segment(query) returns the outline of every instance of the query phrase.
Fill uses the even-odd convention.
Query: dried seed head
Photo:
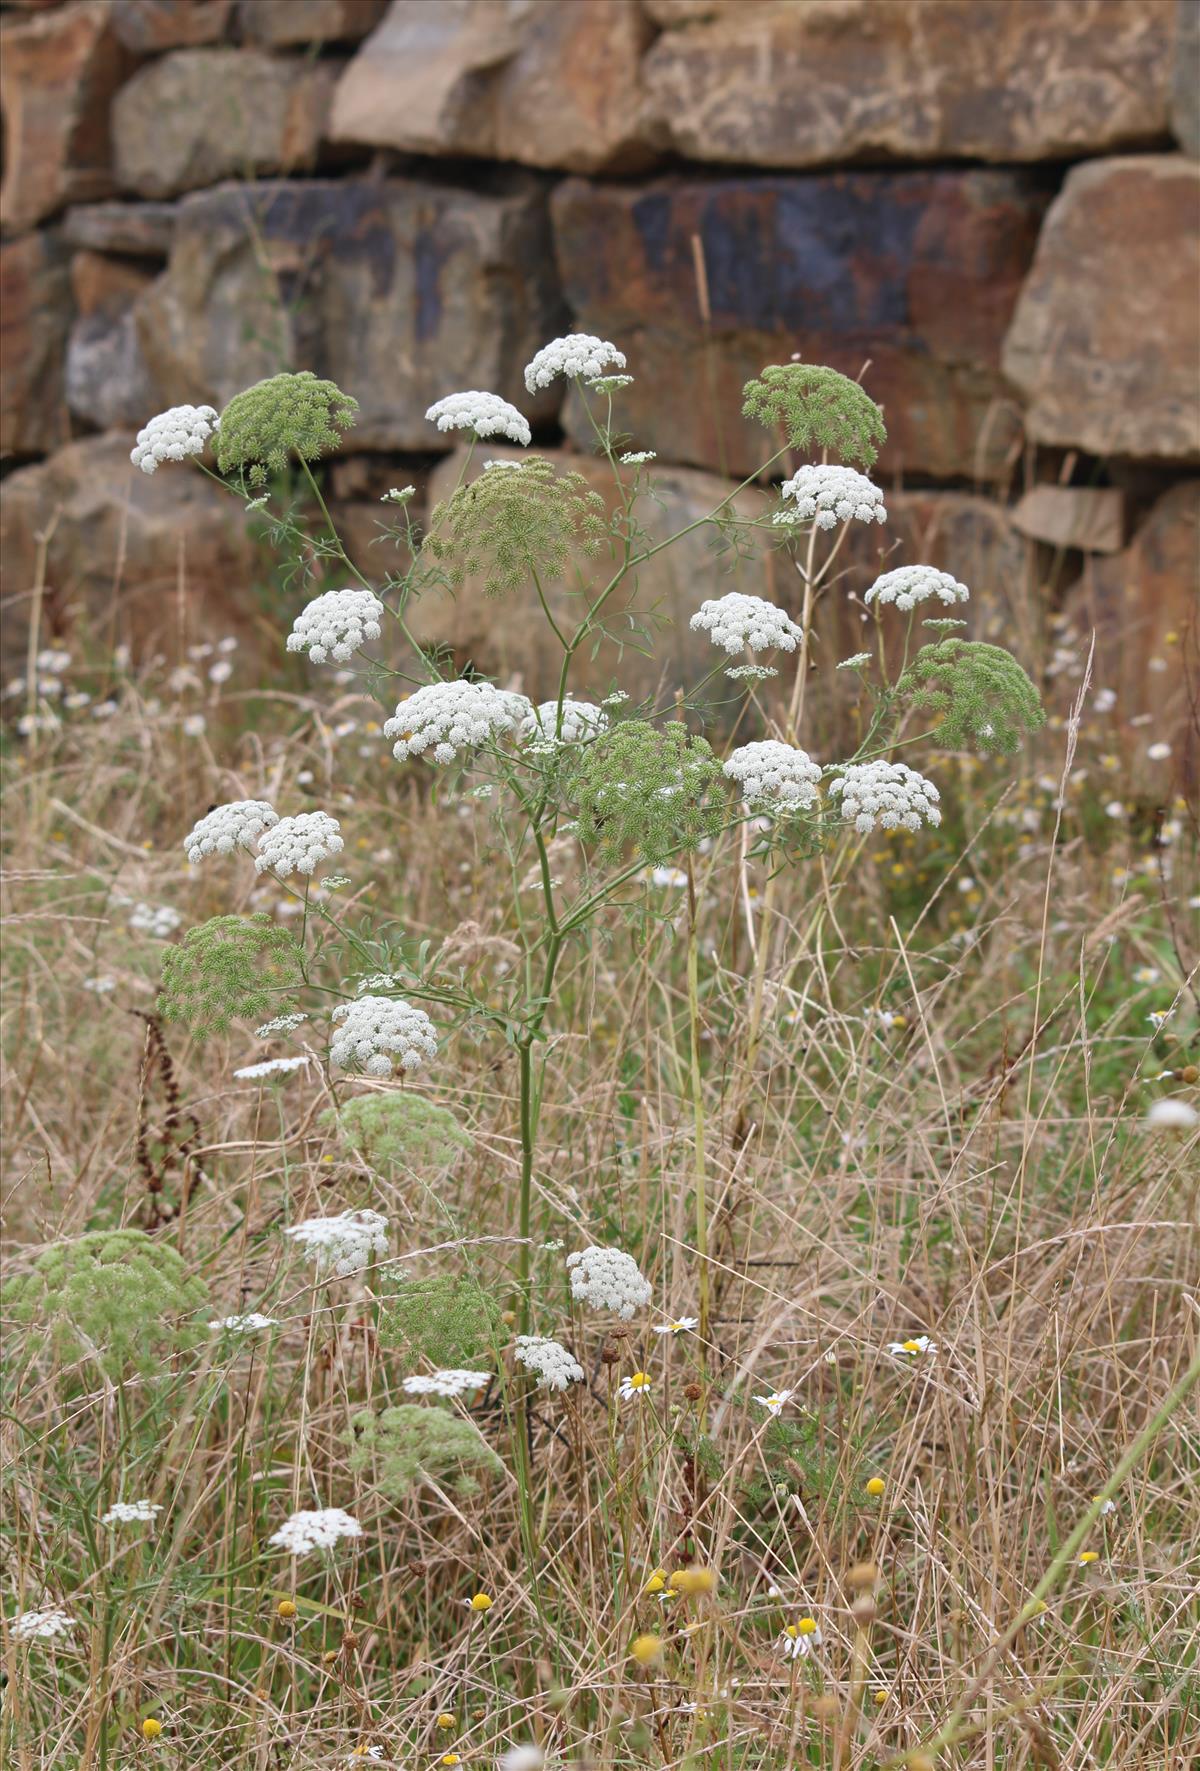
[[[852,1590],[858,1590],[873,1587],[877,1584],[879,1577],[878,1567],[873,1562],[862,1562],[852,1566],[846,1575],[846,1584]]]

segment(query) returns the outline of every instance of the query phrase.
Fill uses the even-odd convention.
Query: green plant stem
[[[699,1318],[699,1352],[702,1376],[706,1376],[706,1348],[709,1335],[710,1281],[708,1266],[708,1239],[705,1124],[700,1057],[700,1019],[699,1002],[697,908],[693,862],[690,853],[687,860],[688,937],[687,944],[687,986],[689,1011],[690,1085],[692,1097],[695,1151],[695,1217],[696,1247],[699,1270],[698,1296]],[[703,1429],[704,1407],[703,1400],[699,1412],[700,1425]]]

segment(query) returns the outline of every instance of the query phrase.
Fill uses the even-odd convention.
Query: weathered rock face
[[[643,188],[566,181],[552,197],[557,255],[567,298],[582,327],[610,338],[626,352],[637,382],[621,396],[620,421],[662,457],[749,474],[778,446],[740,416],[742,385],[766,364],[801,356],[857,377],[870,358],[865,386],[885,410],[889,438],[879,471],[987,477],[1004,461],[1014,429],[999,368],[1001,344],[1032,254],[1044,200],[1024,174],[976,171],[665,181]],[[568,428],[581,441],[589,434],[585,419],[568,405]]]
[[[62,233],[67,244],[97,252],[122,254],[145,258],[167,258],[173,234],[176,211],[174,204],[143,202],[135,203],[107,202],[70,209],[63,220]]]
[[[156,54],[172,49],[205,45],[218,42],[225,36],[233,15],[233,0],[112,0],[112,24],[117,36],[127,48],[139,54]]]
[[[1097,646],[1092,683],[1117,691],[1115,717],[1121,724],[1150,713],[1153,722],[1127,732],[1143,784],[1164,791],[1164,771],[1145,766],[1144,752],[1150,744],[1163,739],[1173,744],[1172,772],[1190,760],[1193,784],[1200,764],[1200,737],[1183,667],[1189,632],[1194,632],[1200,576],[1200,479],[1176,486],[1158,501],[1126,550],[1109,559],[1097,561],[1069,593],[1063,607],[1076,631],[1085,635],[1095,629]]]
[[[112,622],[111,632],[143,639],[168,638],[178,626],[180,586],[193,605],[190,618],[198,627],[236,633],[246,628],[246,587],[255,558],[240,505],[187,466],[146,476],[129,462],[132,433],[108,434],[74,441],[43,462],[12,473],[5,482],[1,535],[4,596],[4,642],[9,662],[22,651],[28,594],[34,578],[37,533],[57,514],[48,552],[46,597],[61,619]]]
[[[1200,9],[1189,0],[1177,0],[1176,31],[1171,98],[1171,122],[1175,137],[1182,148],[1194,158],[1200,158]]]
[[[168,269],[139,304],[139,338],[165,404],[206,402],[221,407],[237,390],[287,367],[312,367],[358,398],[362,412],[351,439],[354,448],[447,451],[454,440],[424,421],[427,405],[448,392],[476,387],[498,392],[535,418],[554,412],[557,394],[534,401],[525,394],[522,366],[561,323],[546,217],[538,191],[488,197],[399,179],[376,184],[327,181],[231,184],[181,201]]]
[[[1179,156],[1105,160],[1074,168],[1046,218],[1030,275],[1022,292],[1004,348],[1004,371],[1027,399],[1027,433],[1038,442],[1079,447],[1096,454],[1179,460],[1200,456],[1200,409],[1196,397],[1200,368],[1200,167]]]
[[[999,0],[887,0],[648,0],[651,15],[666,28],[645,59],[642,71],[649,97],[677,149],[693,159],[797,168],[856,158],[1031,160],[1161,141],[1167,132],[1174,0],[1038,0],[1035,5]]]
[[[0,456],[25,456],[45,452],[65,441],[70,429],[63,391],[63,360],[72,312],[68,256],[56,234],[44,231],[0,245]]]
[[[648,163],[656,136],[647,121],[639,80],[639,59],[651,33],[636,0],[571,0],[570,5],[544,5],[538,0],[439,0],[437,5],[412,5],[409,0],[395,0],[386,19],[349,65],[336,93],[331,128],[333,139],[432,154],[485,156],[539,167],[623,171]]]
[[[148,197],[162,197],[197,188],[237,174],[311,170],[315,164],[336,72],[331,65],[230,48],[181,50],[143,67],[118,94],[113,109],[115,168],[119,185]]]
[[[641,567],[614,597],[606,622],[607,633],[627,639],[623,653],[614,639],[605,639],[594,658],[590,641],[581,649],[572,678],[573,687],[603,695],[616,681],[635,698],[661,693],[669,703],[677,688],[691,689],[716,661],[706,635],[691,633],[688,620],[705,598],[739,589],[763,595],[764,565],[755,548],[745,560],[713,551],[714,528],[701,528]],[[556,694],[562,654],[539,606],[535,588],[500,600],[485,597],[481,585],[470,581],[454,596],[428,591],[409,606],[405,618],[414,638],[422,645],[446,645],[460,670],[469,665],[498,680],[517,684],[535,700]],[[653,479],[657,500],[646,499],[637,507],[651,539],[664,539],[713,510],[732,489],[732,483],[714,475],[655,464]],[[559,471],[578,471],[614,508],[616,496],[608,463],[559,451],[543,451]],[[545,588],[558,624],[579,623],[585,610],[580,597],[561,581]],[[430,507],[453,491],[465,456],[461,450],[433,470],[428,493]],[[749,520],[770,505],[765,495],[750,489],[738,495],[735,509]],[[604,556],[583,566],[597,592],[611,576],[613,564]],[[637,639],[629,617],[652,630],[651,645]],[[488,450],[489,458],[518,459],[514,450]],[[633,647],[639,644],[653,655],[645,658]],[[467,477],[477,478],[481,463]]]
[[[245,40],[274,47],[307,45],[316,42],[357,42],[379,23],[387,8],[387,0],[267,0],[240,0],[237,19]]]
[[[1020,533],[1051,546],[1109,555],[1119,551],[1123,543],[1124,497],[1120,489],[1107,487],[1076,487],[1041,484],[1033,487],[1023,494],[1012,512],[1012,522]]]
[[[0,195],[0,221],[5,227],[22,228],[36,224],[70,202],[82,202],[107,195],[113,189],[108,112],[112,97],[132,63],[114,31],[107,0],[87,0],[80,4],[8,22],[0,30],[0,101],[5,121],[4,175]]]
[[[156,409],[156,391],[140,352],[135,325],[134,305],[153,278],[137,266],[86,251],[75,254],[70,269],[76,312],[68,343],[65,372],[66,401],[72,413],[100,430],[125,426],[141,427]]]

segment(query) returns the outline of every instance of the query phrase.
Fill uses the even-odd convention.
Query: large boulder
[[[1196,645],[1197,587],[1200,582],[1200,479],[1175,485],[1157,501],[1125,550],[1107,559],[1095,560],[1068,594],[1063,607],[1069,624],[1085,645],[1093,631],[1097,639],[1092,685],[1116,692],[1113,718],[1126,756],[1133,760],[1133,785],[1162,794],[1169,780],[1190,778],[1193,791],[1200,768],[1200,734],[1195,715],[1194,683],[1190,688],[1184,663]],[[1169,770],[1146,756],[1147,748],[1162,741],[1172,745]]]
[[[72,414],[96,428],[139,427],[157,410],[155,386],[142,357],[136,331],[135,304],[152,280],[150,273],[127,261],[84,250],[74,256],[70,270],[76,316],[68,340],[65,368],[66,399]]]
[[[116,175],[121,186],[147,197],[162,198],[238,175],[311,170],[315,164],[337,69],[328,63],[273,57],[259,50],[228,48],[178,50],[144,67],[119,92],[112,112]]]
[[[240,0],[237,17],[244,40],[275,47],[304,46],[328,42],[357,42],[376,26],[386,11],[388,0],[266,0]]]
[[[665,28],[642,64],[647,93],[676,150],[695,160],[798,168],[855,159],[978,159],[1005,162],[1063,158],[1161,141],[1167,132],[1175,0],[856,0],[648,0],[650,14]]]
[[[0,244],[0,457],[37,455],[52,449],[68,438],[69,422],[63,391],[63,360],[72,313],[68,255],[56,233],[44,231]]]
[[[1031,271],[1016,308],[1003,353],[1004,371],[1028,401],[1027,430],[1037,442],[1085,449],[1094,454],[1188,461],[1200,455],[1200,300],[1200,166],[1178,155],[1101,160],[1073,168],[1046,218]]]
[[[191,465],[164,466],[151,478],[132,466],[129,457],[133,433],[108,433],[71,442],[45,461],[13,472],[5,481],[0,540],[4,602],[5,677],[21,661],[40,533],[49,530],[44,594],[60,629],[85,623],[89,631],[139,640],[144,650],[159,642],[171,652],[185,609],[193,632],[245,633],[254,605],[246,590],[254,574],[254,552],[240,502],[223,493]]]
[[[434,5],[395,0],[385,20],[362,47],[343,75],[335,99],[330,132],[335,140],[384,146],[415,153],[482,157],[577,171],[626,171],[647,163],[654,149],[639,81],[639,59],[652,34],[637,0],[572,0],[569,5],[547,5],[538,0],[440,0]]]
[[[399,179],[375,183],[341,181],[269,182],[228,185],[181,200],[168,268],[138,305],[139,338],[165,403],[202,402],[221,407],[237,391],[284,368],[315,366],[361,402],[351,444],[357,449],[449,450],[455,441],[425,421],[428,404],[447,393],[476,387],[498,392],[535,418],[555,412],[556,392],[531,400],[525,393],[521,367],[562,322],[544,202],[533,187],[495,196]]]
[[[0,27],[0,104],[4,117],[4,167],[0,198],[0,220],[6,228],[30,227],[72,202],[84,202],[107,195],[113,188],[108,114],[113,95],[131,65],[129,55],[114,32],[108,0],[87,1],[12,21],[6,17]]]
[[[762,595],[765,569],[759,549],[746,539],[744,554],[716,547],[718,530],[704,525],[632,572],[605,612],[605,638],[595,651],[591,640],[581,648],[572,677],[573,688],[602,695],[616,682],[637,700],[652,694],[670,704],[677,690],[692,688],[716,662],[707,635],[691,633],[688,622],[702,600],[738,589]],[[562,651],[546,623],[533,585],[502,599],[487,598],[480,583],[470,579],[455,595],[430,589],[407,606],[405,623],[420,645],[445,647],[459,672],[471,666],[540,700],[556,694]],[[732,482],[707,473],[656,464],[650,471],[655,494],[640,501],[637,511],[651,541],[659,541],[696,522],[717,507],[733,489]],[[559,451],[543,451],[558,471],[579,471],[613,511],[618,500],[612,472],[605,460]],[[545,585],[548,602],[561,628],[579,624],[586,607],[577,589],[561,580]],[[461,449],[433,470],[427,494],[431,508],[451,493],[463,469],[467,453]],[[613,574],[613,564],[606,551],[598,560],[582,562],[586,584],[595,596]],[[734,508],[740,518],[751,519],[770,506],[765,494],[751,488],[738,494]],[[477,449],[466,477],[473,480],[484,469]],[[520,459],[514,451],[488,448],[487,458]]]
[[[865,386],[884,407],[889,436],[880,472],[984,478],[1003,470],[1016,427],[1000,372],[1000,347],[1033,252],[1044,202],[1025,173],[975,171],[664,180],[644,188],[567,180],[552,197],[557,255],[568,301],[583,328],[609,338],[626,351],[637,382],[620,397],[620,421],[664,458],[750,474],[778,444],[740,415],[743,384],[767,365],[799,356],[857,377],[870,359]],[[567,426],[582,443],[590,436],[586,417],[570,404]]]

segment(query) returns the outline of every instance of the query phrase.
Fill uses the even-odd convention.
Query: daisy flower
[[[786,1625],[779,1644],[785,1657],[795,1660],[804,1658],[823,1642],[822,1633],[815,1619],[810,1616],[800,1618],[797,1623]]]
[[[895,1355],[905,1357],[931,1356],[937,1354],[938,1346],[927,1336],[921,1335],[901,1342],[890,1342],[888,1351]]]
[[[755,1395],[753,1399],[765,1407],[771,1416],[778,1417],[794,1392],[790,1388],[765,1395]]]
[[[660,1325],[654,1325],[653,1332],[659,1335],[670,1335],[675,1336],[681,1333],[694,1331],[698,1326],[698,1318],[688,1317],[682,1317]]]
[[[627,1400],[636,1398],[641,1399],[649,1390],[651,1386],[651,1380],[648,1374],[641,1372],[637,1372],[623,1378],[620,1383],[618,1393],[622,1399]]]

